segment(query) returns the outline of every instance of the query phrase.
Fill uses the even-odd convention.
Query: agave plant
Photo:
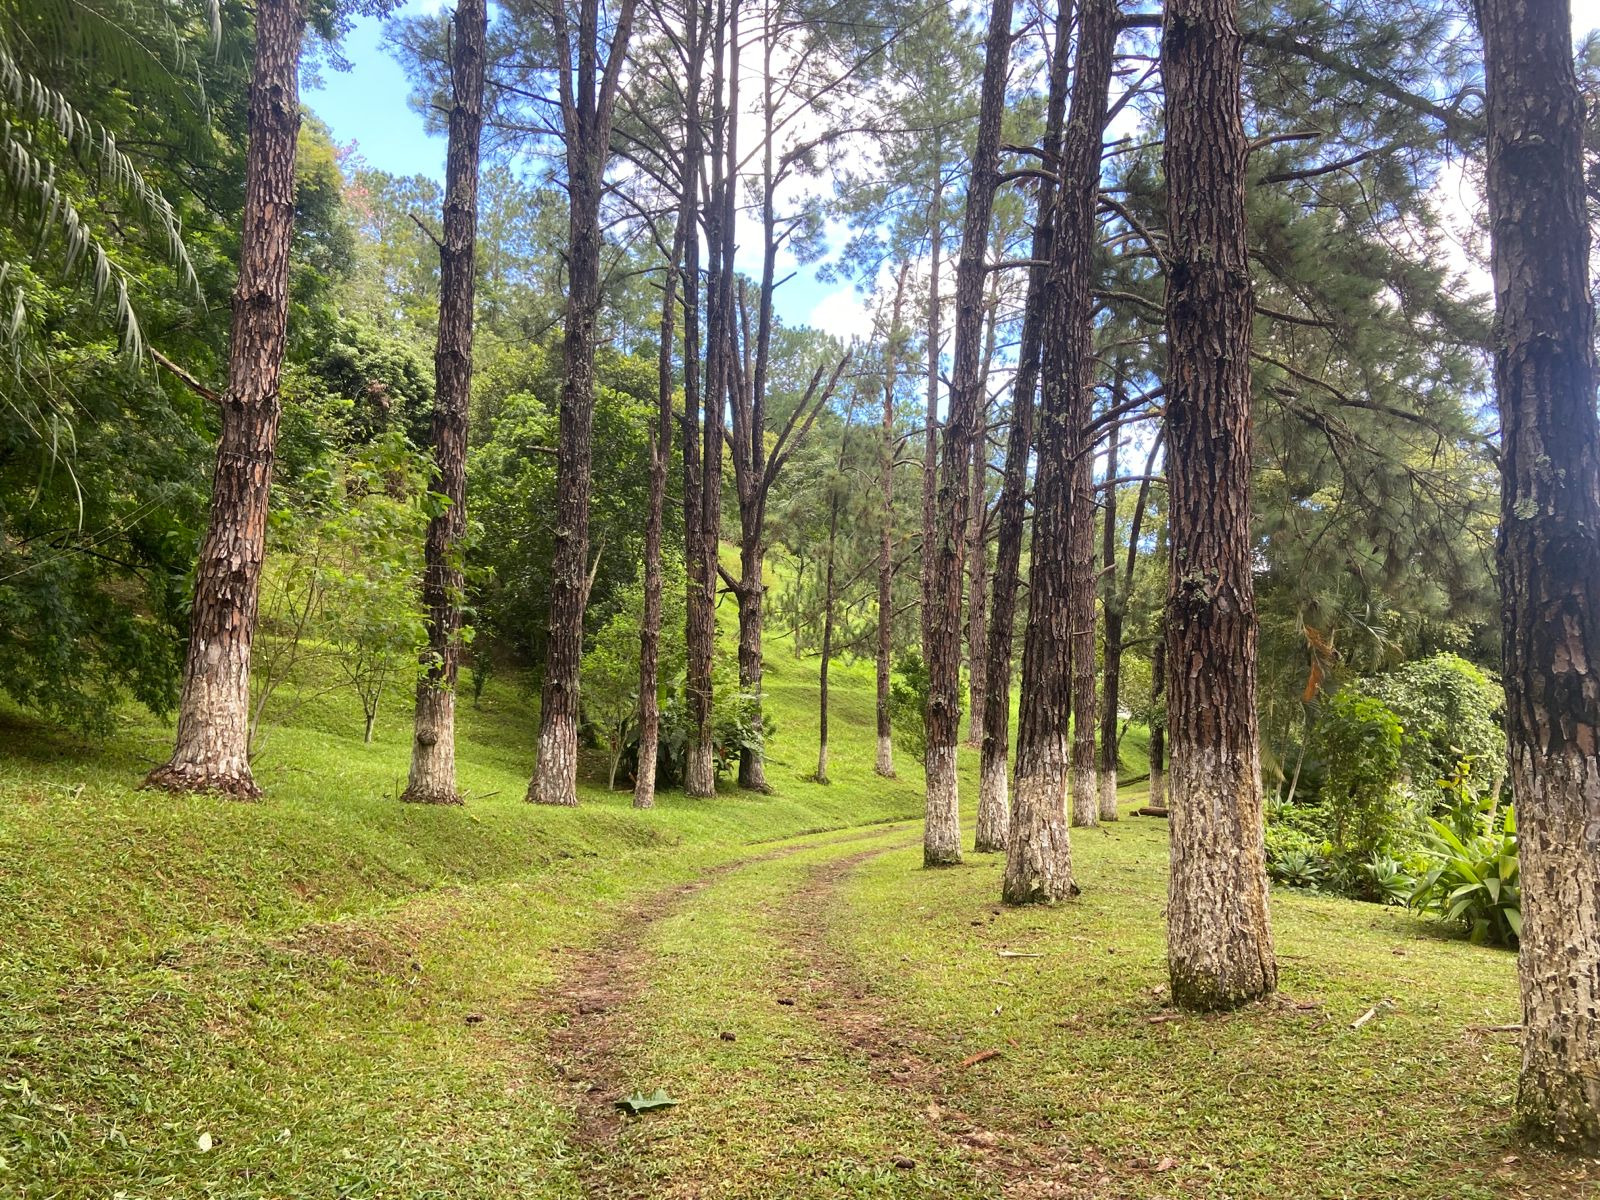
[[[1268,867],[1271,878],[1278,883],[1290,887],[1311,891],[1317,891],[1325,876],[1325,865],[1312,854],[1295,849],[1285,851],[1273,858]]]
[[[1508,804],[1500,815],[1490,810],[1467,836],[1442,821],[1430,818],[1430,838],[1423,852],[1432,864],[1417,882],[1409,900],[1417,910],[1433,913],[1447,922],[1463,924],[1473,942],[1517,946],[1521,931],[1520,886],[1515,810]]]

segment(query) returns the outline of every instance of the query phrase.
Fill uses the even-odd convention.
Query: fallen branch
[[[1382,1012],[1392,1011],[1395,1006],[1392,1001],[1385,999],[1380,1001],[1355,1020],[1349,1027],[1353,1030],[1360,1029]]]
[[[973,1054],[962,1060],[959,1064],[960,1068],[968,1068],[977,1064],[1000,1056],[1001,1052],[997,1049],[987,1049]]]

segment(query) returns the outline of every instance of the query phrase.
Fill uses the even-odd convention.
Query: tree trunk
[[[973,152],[955,286],[954,359],[931,541],[924,541],[924,605],[929,693],[925,714],[926,816],[923,860],[929,868],[961,862],[959,799],[956,750],[959,736],[962,585],[968,523],[972,443],[981,408],[984,287],[1011,42],[1011,0],[996,0],[991,9],[980,98],[978,128]]]
[[[824,617],[819,678],[819,754],[815,780],[821,784],[830,783],[827,772],[829,737],[829,667],[833,649],[835,594],[835,557],[839,511],[839,500],[836,492],[830,499],[828,548],[825,570],[824,603]],[[841,446],[841,466],[843,457],[843,440]]]
[[[967,630],[968,708],[966,745],[981,748],[986,696],[987,605],[989,584],[987,501],[989,409],[988,385],[989,369],[994,360],[999,320],[999,271],[992,274],[986,321],[986,330],[977,391],[977,414],[973,437],[967,569],[968,573]]]
[[[541,704],[537,770],[526,795],[528,800],[551,805],[576,806],[580,671],[586,599],[596,332],[600,290],[600,164],[585,147],[569,145],[570,177],[568,297],[563,355],[564,376],[560,399],[549,628]]]
[[[876,713],[877,741],[875,771],[881,777],[894,778],[892,728],[890,709],[892,632],[893,628],[894,469],[896,453],[895,417],[898,341],[909,264],[902,263],[898,273],[890,329],[886,340],[880,447],[880,485],[882,501],[882,527],[880,532],[877,607],[876,678]]]
[[[1273,992],[1278,978],[1270,931],[1264,854],[1256,699],[1256,619],[1251,564],[1250,342],[1253,304],[1244,207],[1247,144],[1241,118],[1242,41],[1237,26],[1238,0],[1170,0],[1163,29],[1161,66],[1166,92],[1165,170],[1168,189],[1169,264],[1166,295],[1168,372],[1166,380],[1170,554],[1167,603],[1168,725],[1172,756],[1168,949],[1172,999],[1180,1007],[1202,1010],[1230,1008]]]
[[[1163,621],[1152,649],[1152,708],[1154,719],[1149,732],[1148,754],[1149,772],[1147,805],[1151,808],[1166,811],[1167,803],[1165,738],[1165,624]]]
[[[729,115],[738,107],[724,96],[725,79],[731,96],[737,96],[737,1],[733,0],[728,25],[720,19],[726,10],[719,4],[712,42],[712,141],[703,157],[712,167],[703,220],[708,255],[705,394],[697,491],[685,497],[685,504],[699,506],[696,537],[685,551],[690,557],[689,643],[689,735],[684,789],[689,796],[709,797],[715,794],[716,774],[712,676],[715,646],[715,611],[720,541],[724,412],[731,382],[733,345],[732,290],[733,269],[731,248],[734,183],[728,165],[733,161],[735,124]],[[730,55],[733,66],[725,69]]]
[[[1005,853],[1009,838],[1009,714],[1016,601],[1027,500],[1029,462],[1033,447],[1037,387],[1041,360],[1046,288],[1045,266],[1052,257],[1055,192],[1053,180],[1047,178],[1039,184],[1028,287],[1012,395],[1012,411],[1001,491],[996,510],[997,542],[989,621],[985,685],[986,694],[975,851]],[[1058,158],[1066,103],[1070,39],[1058,37],[1051,60],[1044,145],[1047,161]]]
[[[149,773],[145,785],[177,791],[215,791],[244,800],[261,794],[249,766],[250,663],[280,410],[279,382],[286,339],[289,264],[294,208],[294,168],[299,125],[298,64],[305,19],[297,0],[260,0],[256,10],[255,56],[249,94],[249,133],[239,272],[233,297],[227,387],[221,401],[222,425],[207,532],[200,548],[174,754],[167,763]]]
[[[643,567],[643,607],[640,636],[639,745],[633,804],[639,810],[655,807],[655,779],[659,745],[659,651],[662,614],[662,548],[667,472],[671,453],[673,416],[672,406],[674,385],[673,358],[677,274],[686,236],[686,221],[680,210],[672,255],[665,273],[658,354],[658,398],[657,419],[650,446],[651,457],[649,491]]]
[[[1075,467],[1092,370],[1091,290],[1102,139],[1117,28],[1116,0],[1086,0],[1080,7],[1078,48],[1070,117],[1062,142],[1051,264],[1047,271],[1043,333],[1043,383],[1035,489],[1029,619],[1025,640],[1016,770],[1017,781],[1002,899],[1011,904],[1058,902],[1075,895],[1065,801],[1074,612],[1071,604]],[[1064,12],[1056,36],[1066,37]]]
[[[1502,513],[1498,546],[1510,768],[1520,840],[1522,923],[1519,963],[1524,1031],[1518,1110],[1531,1133],[1566,1148],[1591,1154],[1600,1149],[1600,769],[1600,468],[1600,428],[1595,407],[1594,317],[1589,288],[1583,149],[1584,103],[1573,72],[1569,5],[1561,0],[1484,0],[1479,9],[1485,50],[1488,126],[1488,189],[1497,313],[1495,376],[1501,422]]]
[[[1105,502],[1102,531],[1102,564],[1106,582],[1102,600],[1104,634],[1098,774],[1100,821],[1113,822],[1118,819],[1117,794],[1118,772],[1118,717],[1122,627],[1125,594],[1118,585],[1116,524],[1118,511],[1116,479],[1119,467],[1120,425],[1114,422],[1110,430],[1107,455]]]
[[[441,262],[439,326],[435,359],[436,392],[432,424],[433,451],[438,474],[437,490],[448,502],[444,510],[430,519],[426,535],[423,592],[429,643],[425,658],[426,669],[418,683],[409,782],[400,799],[411,802],[453,804],[462,802],[455,780],[454,715],[460,652],[462,573],[459,550],[466,531],[466,455],[471,386],[480,137],[482,128],[487,26],[487,0],[461,0],[454,15],[451,68],[453,103],[450,111]]]
[[[1072,825],[1090,828],[1099,824],[1099,802],[1095,760],[1098,719],[1096,689],[1095,628],[1098,563],[1095,544],[1093,462],[1092,441],[1078,433],[1074,446],[1072,498],[1069,505],[1071,575],[1069,594],[1071,637],[1072,712],[1069,786]],[[1077,419],[1072,426],[1080,432],[1092,418],[1092,367],[1078,394]]]
[[[926,320],[926,406],[922,476],[921,574],[920,583],[923,604],[920,616],[920,629],[924,663],[930,659],[929,639],[932,617],[926,602],[935,566],[933,548],[937,525],[938,439],[940,424],[938,416],[941,302],[940,295],[940,274],[942,267],[943,221],[943,180],[942,145],[936,145],[931,184],[929,213],[930,263],[929,290]]]
[[[377,716],[376,709],[368,711],[365,715],[364,744],[368,745],[372,744],[374,737],[374,729]]]

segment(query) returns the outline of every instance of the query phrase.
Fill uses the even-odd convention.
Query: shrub
[[[1499,719],[1504,697],[1499,685],[1475,665],[1453,654],[1442,654],[1406,664],[1387,674],[1361,681],[1361,691],[1383,702],[1396,715],[1404,728],[1401,769],[1421,790],[1452,773],[1462,758],[1469,758],[1479,765],[1472,784],[1477,791],[1490,790],[1505,768],[1505,739]]]
[[[1392,711],[1381,701],[1347,688],[1327,702],[1318,732],[1326,773],[1321,799],[1328,815],[1329,857],[1357,890],[1368,890],[1360,868],[1376,854],[1389,851],[1406,824],[1406,809],[1398,790],[1401,762],[1402,724]]]
[[[1474,943],[1516,946],[1520,937],[1521,925],[1518,844],[1514,809],[1508,804],[1501,813],[1486,811],[1472,823],[1476,826],[1464,838],[1450,821],[1430,818],[1431,836],[1422,853],[1431,864],[1412,889],[1410,904],[1415,908],[1464,927]]]
[[[1363,868],[1378,899],[1386,905],[1408,905],[1417,883],[1406,871],[1403,865],[1390,855],[1378,853],[1373,855]]]
[[[924,762],[926,751],[925,712],[930,686],[927,668],[920,654],[915,651],[906,651],[896,662],[892,679],[889,700],[890,717],[895,741],[919,763]]]
[[[1286,886],[1312,891],[1318,890],[1326,872],[1325,864],[1313,854],[1298,850],[1284,851],[1277,859],[1269,861],[1269,874],[1274,881]]]

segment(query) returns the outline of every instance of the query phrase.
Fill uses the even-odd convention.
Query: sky
[[[348,34],[341,50],[352,65],[350,72],[322,71],[322,85],[304,96],[310,107],[329,125],[338,143],[355,143],[370,166],[398,175],[423,174],[442,181],[445,138],[426,134],[422,117],[408,105],[410,88],[404,72],[382,45],[382,25],[378,20],[363,17]],[[820,283],[810,268],[799,268],[777,294],[774,302],[784,320],[791,325],[808,324],[845,339],[868,332],[871,323],[864,305],[852,286]],[[1441,182],[1443,206],[1465,212],[1477,206],[1477,196],[1465,193],[1457,173]],[[1574,35],[1600,27],[1600,0],[1572,0]],[[759,270],[755,247],[741,245],[740,267]],[[436,10],[442,0],[411,0],[401,12]],[[1468,271],[1480,283],[1481,269]]]

